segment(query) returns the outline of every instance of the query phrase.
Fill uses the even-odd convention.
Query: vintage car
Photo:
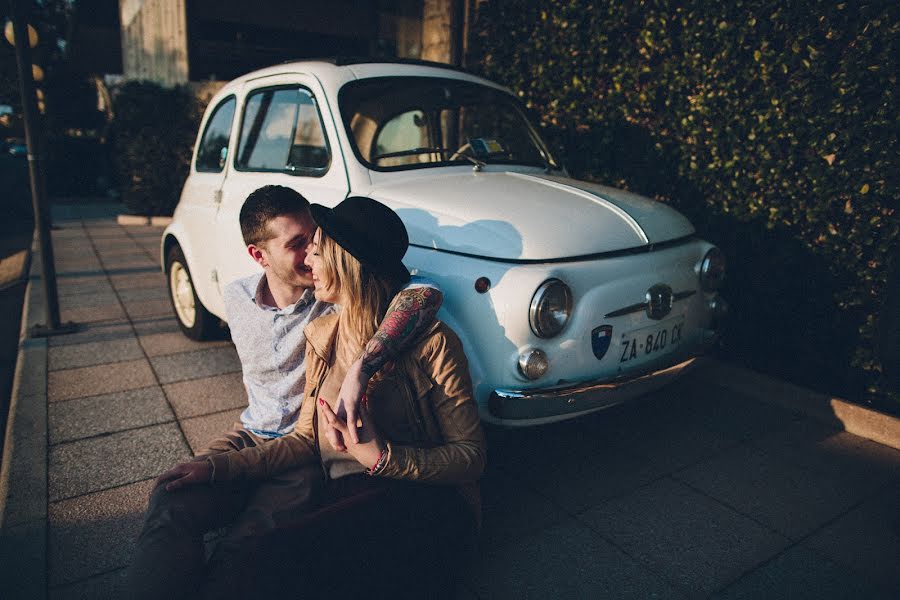
[[[501,86],[462,71],[414,61],[382,62],[337,60],[294,62],[250,73],[225,85],[211,101],[202,121],[189,175],[172,222],[162,237],[161,251],[175,313],[185,335],[202,340],[225,315],[221,290],[229,282],[258,268],[245,251],[237,218],[246,195],[265,184],[293,187],[312,202],[333,206],[351,194],[370,196],[396,209],[408,228],[411,243],[404,262],[414,272],[438,283],[446,296],[440,317],[458,332],[468,355],[479,408],[484,420],[503,425],[530,425],[573,417],[614,405],[662,386],[690,366],[715,340],[725,304],[717,292],[725,274],[721,250],[698,238],[689,220],[663,203],[620,190],[569,178],[527,119],[521,101]]]

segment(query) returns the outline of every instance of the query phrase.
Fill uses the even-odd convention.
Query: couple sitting
[[[465,356],[456,334],[434,318],[442,293],[429,283],[413,283],[401,260],[409,244],[406,229],[394,211],[371,199],[351,196],[332,209],[311,204],[289,188],[268,186],[250,194],[241,212],[241,229],[250,254],[265,273],[234,282],[225,289],[226,311],[243,369],[249,401],[240,425],[191,461],[172,468],[157,479],[129,577],[131,597],[150,598],[212,596],[243,591],[282,594],[294,588],[304,598],[366,592],[377,597],[453,597],[455,570],[480,521],[477,481],[485,465],[485,446]],[[207,562],[202,539],[206,531],[229,526]]]

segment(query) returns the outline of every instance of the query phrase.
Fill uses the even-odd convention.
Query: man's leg
[[[231,525],[226,536],[218,541],[209,562],[208,577],[205,593],[207,598],[221,598],[233,594],[243,586],[248,586],[251,591],[256,583],[247,580],[252,576],[253,565],[249,564],[248,549],[258,537],[293,523],[319,506],[325,482],[320,463],[316,463],[287,471],[260,483],[247,501],[244,508]]]
[[[132,598],[150,599],[190,597],[201,587],[206,575],[203,536],[206,531],[225,525],[238,515],[253,488],[221,485],[195,485],[171,492],[166,491],[163,485],[152,491],[143,529],[139,537],[129,574],[128,588]]]
[[[132,598],[176,598],[189,595],[200,587],[205,579],[206,573],[203,537],[206,532],[226,525],[235,519],[252,496],[257,485],[196,485],[168,493],[162,486],[152,492],[143,530],[140,534],[129,574],[129,589]],[[265,440],[244,429],[238,424],[234,429],[212,443],[209,448],[197,456],[194,460],[204,460],[207,455],[261,445]]]

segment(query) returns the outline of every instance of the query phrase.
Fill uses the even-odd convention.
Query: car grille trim
[[[639,302],[613,311],[604,315],[604,318],[611,318],[639,312],[643,312],[647,310],[648,306],[647,302]],[[686,291],[677,292],[672,295],[673,303],[690,297],[696,294],[696,290],[684,290]]]

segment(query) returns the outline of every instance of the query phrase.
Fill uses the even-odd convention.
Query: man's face
[[[316,226],[308,211],[296,214],[279,216],[268,222],[268,230],[274,237],[257,246],[267,262],[263,265],[268,277],[276,279],[292,287],[299,288],[313,288],[313,282],[310,268],[304,264],[307,246],[311,242]]]

